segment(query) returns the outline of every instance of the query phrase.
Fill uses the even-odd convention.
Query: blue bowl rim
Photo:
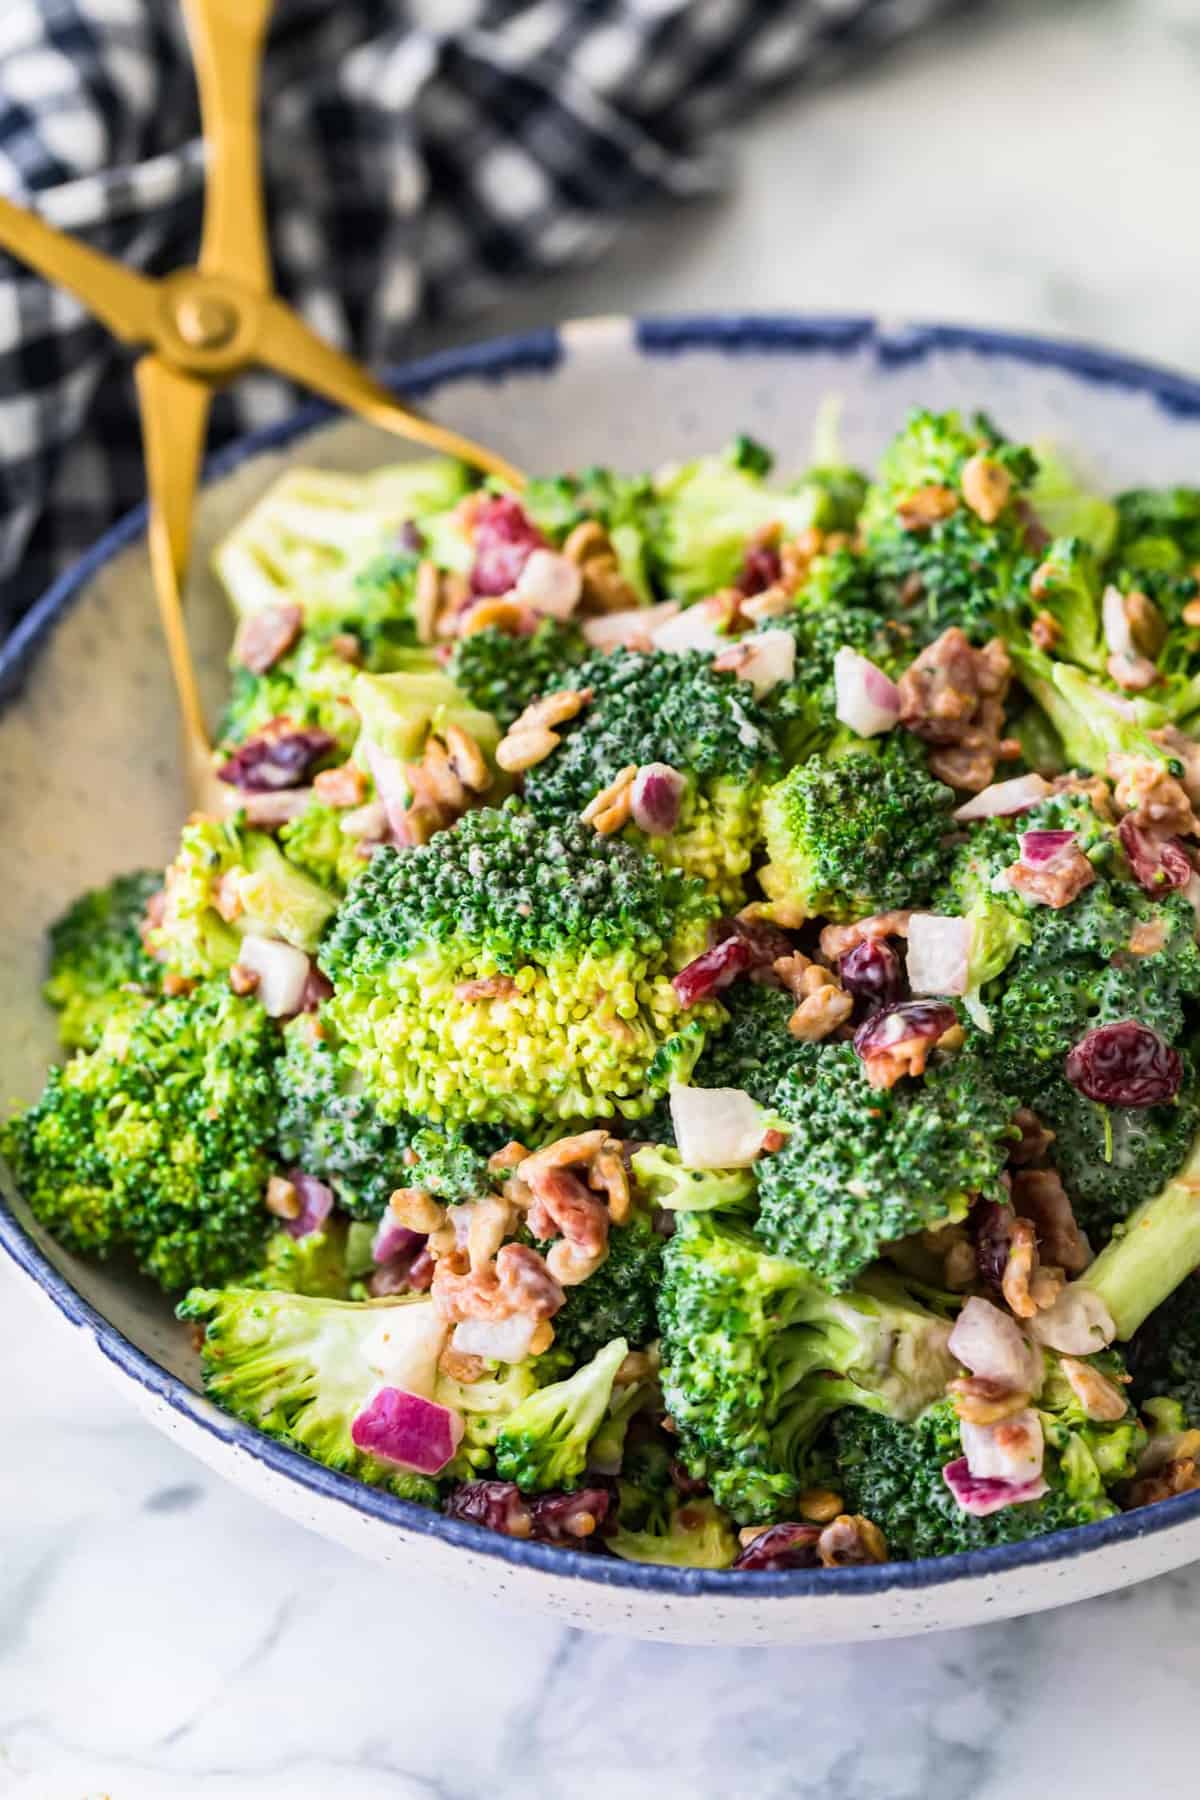
[[[335,1472],[219,1410],[127,1339],[59,1272],[0,1195],[0,1248],[38,1285],[68,1322],[87,1329],[101,1353],[126,1375],[200,1429],[310,1492],[380,1520],[508,1564],[615,1589],[669,1596],[753,1597],[760,1600],[924,1590],[1064,1561],[1159,1533],[1200,1516],[1200,1490],[1143,1509],[1015,1544],[922,1560],[852,1568],[771,1572],[710,1571],[628,1563],[506,1537],[414,1504]],[[1071,340],[940,323],[887,326],[867,316],[718,314],[634,317],[631,348],[639,355],[664,355],[703,351],[793,354],[873,350],[881,368],[956,349],[1061,370],[1083,381],[1142,393],[1178,418],[1200,418],[1200,382],[1168,369]],[[452,381],[478,377],[499,381],[520,371],[552,371],[566,351],[561,328],[482,340],[397,367],[385,377],[399,393],[419,398]],[[123,517],[35,603],[0,652],[0,703],[13,698],[39,647],[99,570],[146,530],[144,504]],[[202,482],[221,478],[255,455],[291,444],[336,415],[324,402],[310,402],[286,419],[237,439],[206,461]]]

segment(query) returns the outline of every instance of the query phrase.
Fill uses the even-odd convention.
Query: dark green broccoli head
[[[1166,1397],[1180,1404],[1188,1427],[1200,1423],[1200,1276],[1193,1274],[1158,1308],[1140,1328],[1126,1350],[1132,1381],[1130,1392],[1136,1405],[1143,1406],[1151,1399]]]
[[[802,909],[806,915],[846,920],[896,908],[918,907],[928,899],[948,865],[953,793],[928,775],[922,750],[902,734],[893,734],[881,750],[867,744],[828,758],[814,758],[792,769],[783,782],[768,790],[762,809],[769,861],[759,877],[770,898]]]
[[[741,1089],[765,1107],[775,1107],[777,1092],[803,1060],[803,1048],[788,1028],[796,1003],[791,993],[750,981],[738,981],[721,996],[730,1021],[709,1040],[691,1078],[691,1086]]]
[[[567,1289],[566,1303],[554,1319],[555,1347],[567,1353],[575,1361],[585,1361],[618,1336],[636,1349],[653,1340],[657,1331],[655,1304],[665,1239],[653,1227],[647,1214],[636,1210],[627,1225],[611,1229],[606,1260],[585,1282]]]
[[[756,1164],[761,1206],[758,1230],[770,1247],[803,1263],[832,1290],[843,1290],[890,1242],[962,1217],[976,1194],[1001,1202],[1005,1198],[1002,1176],[1013,1138],[1012,1123],[1015,1102],[999,1089],[977,1038],[958,1053],[934,1056],[921,1079],[905,1078],[883,1091],[872,1088],[851,1044],[802,1045],[793,1076],[776,1091],[775,1104],[790,1127],[785,1147]]]
[[[1038,561],[1027,545],[1027,520],[1021,504],[1037,469],[1030,451],[1004,442],[989,421],[979,416],[967,423],[956,413],[914,412],[885,453],[877,480],[868,490],[861,519],[868,555],[891,611],[911,628],[917,650],[952,626],[960,626],[975,644],[994,635],[997,618],[1025,591]],[[970,459],[980,454],[1000,467],[1010,482],[1008,497],[994,522],[986,522],[962,498],[963,471]],[[952,511],[928,524],[913,524],[905,506],[922,488],[948,489],[955,497]]]
[[[412,1120],[384,1121],[363,1089],[362,1080],[328,1027],[316,1036],[310,1016],[302,1016],[284,1031],[284,1053],[278,1065],[279,1110],[277,1128],[280,1161],[326,1181],[333,1188],[340,1206],[355,1218],[378,1219],[394,1189],[413,1185],[405,1159],[413,1128]]]
[[[467,695],[473,705],[492,714],[505,730],[536,697],[574,683],[574,670],[590,653],[581,629],[573,623],[544,618],[529,635],[515,636],[491,626],[455,640],[448,670],[451,680]]]
[[[716,909],[700,884],[574,821],[547,825],[511,803],[501,810],[479,809],[419,849],[378,853],[352,885],[322,948],[321,963],[337,990],[329,1011],[382,1114],[417,1113],[438,1120],[506,1120],[523,1127],[539,1120],[647,1112],[674,1079],[684,1081],[720,1008],[710,1003],[683,1012],[670,977],[703,948],[707,924]]]
[[[841,1406],[867,1406],[910,1418],[944,1387],[954,1368],[946,1348],[948,1323],[917,1301],[899,1279],[876,1271],[849,1293],[835,1298],[797,1261],[770,1253],[750,1230],[712,1213],[684,1213],[667,1245],[659,1301],[664,1402],[678,1432],[681,1454],[691,1474],[708,1482],[716,1500],[741,1521],[765,1522],[787,1514],[788,1505],[809,1480],[816,1436],[831,1413]]]
[[[611,1399],[615,1375],[629,1350],[624,1338],[611,1341],[568,1378],[540,1388],[523,1400],[502,1422],[495,1443],[496,1472],[501,1479],[513,1481],[524,1493],[579,1487],[587,1467],[589,1446],[603,1423]]]
[[[52,1071],[40,1101],[5,1127],[2,1144],[21,1191],[37,1218],[71,1249],[103,1256],[128,1248],[140,1267],[168,1289],[240,1275],[258,1262],[269,1220],[263,1205],[276,1110],[273,1064],[277,1045],[275,1029],[256,1000],[235,997],[220,980],[204,984],[190,995],[149,1001],[131,996],[111,1015],[97,1048]]]
[[[1071,1199],[1076,1218],[1097,1246],[1142,1203],[1158,1192],[1183,1165],[1200,1126],[1200,1084],[1190,1055],[1181,1051],[1184,1073],[1181,1089],[1171,1104],[1146,1108],[1104,1107],[1084,1096],[1060,1075],[1049,1076],[1037,1089],[1031,1102],[1042,1122],[1056,1133],[1050,1154]]]
[[[123,988],[131,986],[153,993],[158,989],[162,969],[144,949],[141,933],[149,900],[162,887],[162,871],[144,870],[118,876],[110,883],[82,894],[49,929],[49,975],[43,991],[46,1001],[59,1012],[59,1037],[65,1049],[95,1048],[110,1010]]]

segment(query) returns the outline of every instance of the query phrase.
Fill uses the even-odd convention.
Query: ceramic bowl
[[[864,319],[720,318],[642,320],[598,319],[442,355],[396,373],[396,386],[527,467],[553,469],[602,462],[638,468],[715,447],[745,429],[775,445],[785,465],[803,462],[815,408],[830,393],[841,396],[844,445],[852,460],[870,463],[912,404],[989,410],[1018,439],[1049,435],[1077,447],[1105,486],[1195,479],[1200,465],[1200,383],[1098,351],[1060,343],[948,327],[889,328]],[[829,1571],[739,1575],[632,1565],[510,1540],[429,1512],[333,1473],[219,1412],[200,1396],[196,1358],[165,1300],[145,1284],[68,1256],[35,1226],[10,1184],[0,1207],[0,1247],[148,1416],[206,1463],[294,1519],[399,1571],[417,1571],[583,1627],[693,1643],[770,1644],[908,1634],[1036,1610],[1120,1587],[1200,1557],[1200,1492],[1032,1543],[918,1563]],[[55,1048],[50,1020],[39,999],[44,927],[79,890],[127,867],[166,861],[185,809],[170,685],[156,626],[140,512],[121,523],[41,602],[0,656],[0,847],[0,1094],[6,1102],[32,1099]],[[219,699],[229,623],[219,590],[204,572],[213,543],[290,461],[357,471],[397,457],[395,440],[314,408],[225,452],[210,466],[199,511],[190,632],[213,704]]]

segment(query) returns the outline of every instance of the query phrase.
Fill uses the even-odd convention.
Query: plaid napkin
[[[517,277],[596,254],[623,212],[652,197],[686,198],[718,187],[723,170],[710,145],[715,128],[742,117],[760,92],[893,38],[948,7],[949,0],[335,0],[278,0],[265,72],[265,157],[273,251],[281,289],[317,329],[376,365],[398,358],[413,320],[480,309]],[[204,175],[194,88],[176,0],[3,0],[0,4],[0,193],[35,202],[49,220],[128,263],[159,274],[195,258]],[[56,573],[143,493],[140,442],[128,355],[74,303],[0,256],[0,637]],[[285,384],[256,376],[218,397],[211,442],[281,417],[296,401]]]

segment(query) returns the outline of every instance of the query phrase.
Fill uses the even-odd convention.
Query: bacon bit
[[[1200,827],[1186,789],[1159,764],[1148,759],[1115,753],[1109,757],[1108,772],[1115,780],[1114,798],[1118,809],[1130,815],[1137,829],[1162,837],[1200,835]]]
[[[937,484],[928,484],[917,489],[897,503],[896,514],[903,529],[912,532],[923,531],[951,516],[959,507],[959,498],[952,488]]]
[[[907,938],[911,911],[891,911],[868,917],[849,925],[826,925],[820,934],[819,945],[822,956],[831,964],[839,963],[853,949],[862,942],[880,940],[893,936]]]
[[[774,1154],[783,1148],[787,1141],[786,1134],[775,1128],[769,1128],[764,1134],[760,1153],[765,1155]]]
[[[922,652],[899,680],[901,704],[900,723],[935,747],[930,757],[930,769],[938,778],[961,790],[980,792],[992,783],[997,760],[1007,760],[1021,752],[1016,740],[1002,738],[1004,703],[1013,671],[1007,651],[1000,639],[994,639],[981,650],[975,650],[960,628],[952,626]]]
[[[234,659],[253,674],[265,674],[295,644],[303,627],[303,613],[300,606],[289,603],[262,607],[243,621],[238,631],[234,647]]]
[[[317,799],[336,809],[354,808],[365,801],[367,792],[367,778],[365,772],[355,764],[347,762],[339,767],[322,771],[314,777],[313,786]]]
[[[1032,867],[1020,859],[1005,872],[1013,891],[1029,902],[1044,904],[1057,911],[1072,903],[1096,878],[1093,866],[1077,843],[1072,843],[1050,862],[1038,867]]]
[[[472,1272],[465,1252],[457,1249],[438,1259],[432,1278],[433,1303],[450,1323],[459,1323],[468,1318],[504,1319],[521,1312],[538,1320],[554,1316],[565,1302],[565,1293],[541,1256],[528,1246],[508,1242],[500,1249],[493,1263]]]
[[[162,992],[168,997],[182,997],[191,993],[197,984],[195,979],[185,977],[173,971],[169,971],[162,977]]]

